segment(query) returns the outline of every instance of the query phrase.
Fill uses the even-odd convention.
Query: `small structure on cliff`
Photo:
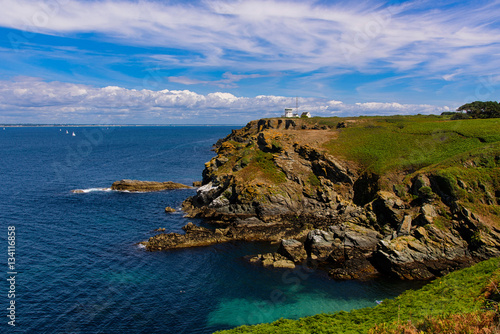
[[[301,114],[301,118],[310,118],[312,117],[310,112],[304,112]]]
[[[288,118],[298,118],[299,116],[298,114],[293,112],[293,108],[285,108],[285,112],[283,116],[281,117]]]

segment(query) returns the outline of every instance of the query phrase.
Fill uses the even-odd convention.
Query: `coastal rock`
[[[316,229],[308,233],[306,240],[304,244],[308,256],[315,260],[322,260],[326,259],[333,250],[332,246],[334,241],[334,236],[332,232],[323,231],[323,230]]]
[[[143,181],[136,180],[132,180],[124,179],[126,180],[117,181],[112,184],[111,189],[113,190],[135,192],[149,192],[166,190],[177,189],[187,189],[192,187],[190,187],[182,184],[169,181],[165,182]]]
[[[247,257],[248,261],[253,264],[259,264],[265,267],[282,268],[289,268],[291,269],[296,268],[294,262],[281,255],[277,253],[268,253],[264,254],[259,254],[255,256],[251,256]]]
[[[165,208],[165,212],[167,213],[171,213],[176,212],[176,209],[172,208],[168,206]]]
[[[152,237],[147,241],[143,243],[146,247],[146,249],[151,251],[204,246],[231,241],[269,241],[276,242],[282,239],[301,237],[307,232],[307,227],[281,223],[267,224],[260,221],[253,220],[253,223],[239,225],[235,224],[214,229],[214,230],[199,226],[190,222],[182,228],[186,234],[172,233],[165,233],[156,235]]]
[[[301,263],[307,258],[307,254],[305,250],[304,246],[300,241],[293,239],[282,239],[277,252],[295,263]]]
[[[470,255],[467,249],[467,244],[462,240],[450,234],[444,233],[431,225],[426,232],[420,231],[418,233],[419,239],[412,236],[406,236],[398,237],[392,240],[381,240],[378,245],[377,254],[378,262],[383,270],[402,279],[429,279],[440,276],[464,266],[470,265],[476,261]]]
[[[333,233],[335,239],[340,240],[343,247],[355,247],[361,249],[365,251],[375,249],[380,239],[382,239],[382,235],[375,230],[354,224],[346,223],[346,224],[330,226],[328,230]]]
[[[337,248],[331,253],[328,259],[328,272],[331,277],[338,280],[346,280],[350,279],[365,280],[371,279],[379,275],[378,271],[372,264],[367,256],[359,249],[350,247],[348,248]]]

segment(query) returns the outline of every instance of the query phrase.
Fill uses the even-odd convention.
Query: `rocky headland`
[[[405,279],[430,279],[500,254],[500,125],[496,122],[448,121],[438,117],[406,117],[334,119],[267,119],[251,122],[242,129],[235,130],[215,145],[217,156],[205,165],[202,184],[195,195],[182,204],[187,217],[203,218],[214,226],[210,229],[189,224],[184,227],[185,234],[161,233],[144,242],[147,250],[162,250],[185,247],[203,246],[236,240],[277,242],[277,253],[255,255],[247,260],[266,266],[290,268],[303,263],[325,270],[335,279],[365,279],[380,275],[389,275]]]

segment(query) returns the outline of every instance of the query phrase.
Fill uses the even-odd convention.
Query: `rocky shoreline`
[[[387,275],[405,279],[428,280],[473,264],[484,259],[500,255],[500,230],[495,223],[463,206],[454,196],[440,176],[432,172],[396,173],[381,175],[367,172],[357,164],[329,154],[322,145],[336,136],[335,128],[310,124],[301,120],[272,119],[252,122],[242,129],[234,131],[216,145],[217,156],[205,165],[202,184],[195,195],[183,202],[183,210],[188,217],[202,218],[215,226],[213,230],[189,224],[184,227],[185,234],[160,233],[142,244],[150,251],[187,247],[206,246],[227,241],[269,241],[279,243],[276,253],[256,255],[247,259],[251,262],[271,267],[291,268],[298,264],[314,262],[314,266],[327,272],[334,279],[367,279],[380,275]],[[456,180],[458,187],[467,187],[466,181]],[[471,162],[465,160],[458,163],[466,164]]]

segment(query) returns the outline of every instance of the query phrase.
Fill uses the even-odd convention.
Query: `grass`
[[[281,319],[273,323],[250,326],[243,326],[230,330],[217,332],[221,334],[252,333],[256,334],[279,333],[315,333],[319,334],[328,333],[387,333],[379,330],[395,328],[400,325],[409,323],[420,324],[431,319],[443,319],[456,317],[457,315],[480,314],[486,304],[484,289],[494,281],[497,287],[500,280],[500,258],[493,258],[471,267],[454,272],[432,282],[419,290],[409,290],[393,300],[384,300],[382,304],[375,307],[331,314],[321,314],[296,320]],[[405,333],[401,331],[393,333]]]
[[[325,146],[331,154],[342,156],[350,160],[358,162],[370,171],[380,174],[395,170],[416,170],[439,162],[461,153],[481,148],[489,143],[500,142],[500,120],[494,119],[460,120],[450,121],[438,116],[393,116],[391,117],[381,117],[359,118],[348,124],[347,128],[340,129],[338,138],[328,142]]]

